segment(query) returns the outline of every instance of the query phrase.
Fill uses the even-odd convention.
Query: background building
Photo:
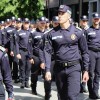
[[[73,18],[75,22],[79,22],[80,16],[83,15],[88,15],[89,17],[90,25],[91,23],[91,17],[92,19],[91,15],[96,12],[100,13],[100,0],[46,0],[46,7],[45,12],[46,16],[50,18],[51,20],[52,16],[57,15],[57,10],[60,4],[65,4],[71,7],[72,9],[72,18]]]

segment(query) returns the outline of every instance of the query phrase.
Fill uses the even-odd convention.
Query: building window
[[[91,2],[92,4],[91,3],[92,8],[92,12],[97,12],[97,2]]]

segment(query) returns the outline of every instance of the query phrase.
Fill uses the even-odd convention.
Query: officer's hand
[[[41,63],[40,65],[41,69],[45,69],[45,63]]]
[[[32,59],[31,59],[28,61],[32,64],[34,64],[34,60]]]
[[[11,56],[14,56],[14,54],[12,50],[10,53]]]
[[[50,72],[46,72],[45,77],[46,80],[49,81],[51,80],[51,73]]]
[[[89,80],[89,76],[87,71],[85,71],[83,75],[83,80],[81,81],[86,82]]]
[[[18,54],[15,56],[19,59],[21,59],[21,55],[19,54]]]

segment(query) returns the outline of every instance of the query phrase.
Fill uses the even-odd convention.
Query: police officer
[[[46,18],[46,29],[49,30],[50,28],[50,22],[48,18]]]
[[[81,16],[80,21],[80,26],[84,32],[86,30],[89,28],[88,21],[88,17],[86,15],[82,15],[84,16]]]
[[[18,59],[16,57],[16,49],[15,45],[16,47],[15,42],[16,38],[15,40],[16,36],[16,34],[21,31],[19,30],[22,30],[22,19],[21,18],[17,18],[16,21],[16,26],[14,31],[12,32],[10,44],[11,50],[10,54],[13,58],[13,73],[12,71],[14,82],[17,83],[19,82],[19,78],[18,73],[19,75],[18,71],[19,73],[18,64]],[[14,25],[15,25],[15,24],[14,23]]]
[[[10,67],[9,63],[8,56],[5,49],[1,46],[0,47],[0,100],[5,100],[5,90],[3,84],[3,82],[5,86],[8,93],[8,100],[13,100],[14,99],[13,90],[12,79]]]
[[[79,50],[80,49],[82,56],[84,64],[84,70],[83,81],[85,82],[87,81],[89,77],[88,76],[88,64],[89,62],[88,49],[85,37],[84,36],[82,31],[75,27],[76,26],[71,25],[69,20],[71,17],[71,10],[68,6],[64,5],[61,5],[58,10],[59,12],[58,14],[60,26],[57,26],[59,27],[55,29],[55,28],[50,32],[48,34],[46,39],[45,40],[45,45],[44,49],[45,57],[46,69],[46,73],[45,77],[47,80],[51,80],[50,66],[51,62],[51,55],[52,49],[53,49],[55,57],[55,64],[54,69],[55,79],[57,87],[58,93],[60,97],[61,100],[77,100],[77,95],[79,94],[80,90],[80,77],[81,71],[80,60],[81,56]]]
[[[0,43],[3,47],[4,45],[3,44],[4,40],[3,42],[4,38],[3,40],[4,36],[5,33],[4,32],[5,23],[6,22],[2,21],[0,23]]]
[[[86,31],[86,35],[88,43],[89,53],[90,60],[89,71],[89,75],[90,77],[88,83],[89,97],[89,98],[94,99],[100,99],[100,97],[98,93],[99,88],[100,76],[100,24],[99,26],[100,22],[100,15],[97,13],[96,13],[92,15],[92,26]]]
[[[32,94],[37,95],[36,87],[37,87],[38,76],[40,73],[41,69],[44,69],[44,57],[43,59],[44,55],[43,57],[43,51],[40,51],[41,53],[40,54],[42,55],[39,55],[39,51],[40,42],[45,31],[46,23],[45,17],[43,16],[44,17],[40,17],[37,21],[37,26],[36,31],[30,34],[29,42],[30,46],[29,50],[30,54],[30,62],[35,64],[32,64],[31,71],[31,84]]]
[[[28,53],[28,41],[30,33],[29,24],[30,26],[30,20],[27,18],[25,18],[23,24],[23,30],[21,30],[17,33],[19,34],[16,34],[16,49],[17,55],[16,55],[19,60],[19,66],[20,76],[21,84],[20,88],[25,88],[23,87],[29,88],[29,78],[31,67],[30,62],[29,64]]]
[[[8,54],[10,66],[12,70],[12,58],[10,54],[10,41],[12,33],[12,32],[14,29],[10,27],[11,25],[11,19],[6,19],[5,26],[6,24],[4,31],[5,32],[4,36],[3,40],[4,38],[3,42],[4,40],[4,47],[5,47]]]
[[[52,23],[53,27],[57,27],[59,24],[59,17],[58,16],[54,16],[52,19]]]
[[[11,26],[9,27],[15,28],[16,24],[16,19],[13,15],[13,17],[11,17]]]
[[[30,23],[30,28],[33,33],[36,29],[36,23],[34,19],[32,19]]]
[[[88,22],[88,17],[86,15],[82,15],[84,16],[81,16],[80,21],[80,26],[82,30],[84,33],[85,35],[85,31],[88,30],[89,27]],[[81,84],[81,91],[79,92],[88,92],[87,85],[87,83],[83,82]],[[81,64],[82,64],[82,63],[81,62]]]

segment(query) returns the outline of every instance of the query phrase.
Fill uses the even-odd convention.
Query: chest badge
[[[72,40],[75,40],[76,39],[76,35],[74,34],[72,34],[71,37]]]

